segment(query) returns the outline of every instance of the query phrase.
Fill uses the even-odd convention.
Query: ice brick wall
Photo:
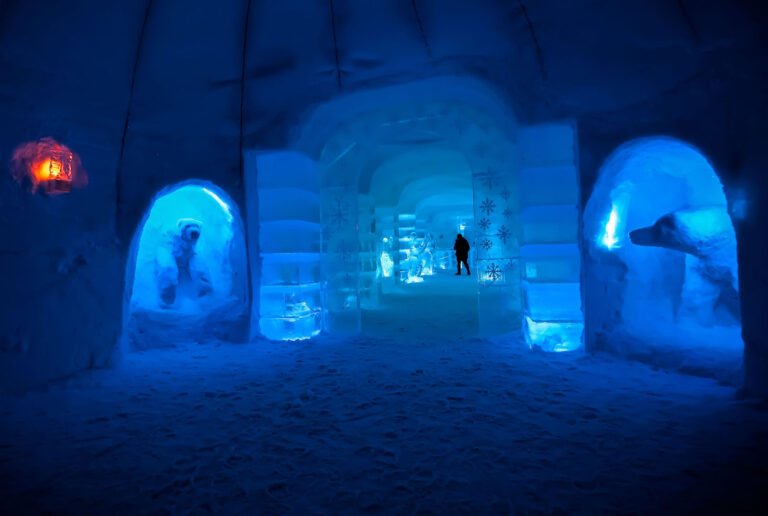
[[[568,123],[529,126],[520,132],[519,142],[521,157],[520,194],[520,270],[522,278],[525,337],[529,345],[548,351],[566,351],[581,348],[583,329],[580,284],[580,259],[578,243],[579,223],[579,184],[574,127]]]
[[[255,159],[255,167],[247,166],[248,176],[256,175],[258,203],[258,255],[260,263],[259,280],[258,328],[262,335],[273,340],[296,340],[309,338],[320,333],[323,323],[323,284],[321,274],[321,241],[320,202],[315,162],[302,155],[291,151],[258,155]],[[254,184],[250,178],[247,184]],[[255,193],[248,191],[249,197]]]

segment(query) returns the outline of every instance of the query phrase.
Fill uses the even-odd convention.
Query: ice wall
[[[526,3],[527,17],[518,2],[497,2],[307,3],[299,10],[287,3],[238,0],[192,5],[182,1],[101,2],[2,1],[0,25],[0,92],[0,162],[6,164],[15,145],[49,135],[77,150],[90,174],[89,188],[56,202],[20,196],[11,182],[1,184],[0,216],[6,223],[1,256],[5,282],[1,361],[3,385],[36,383],[104,362],[120,329],[122,283],[129,242],[156,192],[164,185],[192,177],[211,179],[240,203],[244,196],[240,159],[243,148],[282,149],[316,104],[346,93],[443,75],[474,77],[501,94],[526,124],[569,117],[578,119],[583,199],[585,203],[603,159],[622,142],[647,134],[674,134],[701,147],[716,165],[728,192],[745,191],[749,214],[737,224],[743,319],[751,389],[768,393],[768,334],[764,228],[766,180],[765,11],[758,2],[673,1],[615,2],[597,7],[551,0]],[[69,310],[55,310],[63,298],[80,300]],[[29,38],[44,26],[45,37]],[[461,95],[472,101],[471,87]],[[92,310],[75,309],[84,303]]]
[[[259,283],[259,293],[258,316],[252,316],[252,334],[257,324],[259,333],[270,340],[303,340],[319,334],[323,328],[323,279],[321,273],[322,232],[320,218],[319,180],[315,163],[303,155],[293,152],[253,154],[248,161],[248,197],[250,204],[258,214],[258,254],[259,266],[256,277]]]

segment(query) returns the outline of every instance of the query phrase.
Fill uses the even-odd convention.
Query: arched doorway
[[[736,382],[740,371],[743,348],[741,337],[737,276],[736,239],[722,185],[710,163],[696,148],[673,138],[653,137],[635,140],[621,146],[604,163],[584,214],[585,287],[588,342],[593,349],[609,349],[649,362]]]
[[[461,303],[472,305],[473,320],[460,323],[450,316],[441,327],[447,330],[446,338],[455,338],[457,326],[468,335],[524,335],[528,345],[550,351],[568,351],[581,348],[583,324],[581,310],[578,240],[578,184],[574,127],[568,122],[521,128],[503,101],[481,82],[465,78],[443,77],[351,94],[319,106],[296,131],[297,137],[288,147],[290,151],[264,152],[256,150],[245,153],[247,196],[250,208],[269,196],[261,176],[283,177],[298,170],[314,170],[313,179],[294,186],[313,192],[301,194],[319,201],[319,213],[280,214],[313,228],[306,245],[320,241],[320,248],[282,250],[286,253],[311,253],[312,271],[316,271],[314,260],[320,259],[320,276],[308,275],[306,282],[322,289],[321,303],[307,301],[301,316],[322,317],[325,332],[354,334],[362,330],[361,310],[378,308],[382,297],[404,287],[415,293],[434,282],[424,277],[436,268],[422,259],[422,252],[431,246],[447,257],[446,270],[454,268],[453,243],[459,231],[470,236],[472,279],[450,277],[468,287]],[[266,316],[289,322],[277,335],[280,340],[297,338],[294,295],[270,304],[279,308],[274,315],[259,307],[259,326]],[[260,237],[251,239],[251,256],[261,256],[252,273],[262,286],[274,290],[267,269],[268,255],[254,246],[271,246],[280,239],[260,230]],[[422,318],[451,313],[438,307],[447,298],[434,291],[420,305],[434,309]],[[260,226],[261,218],[274,216],[261,208],[249,210],[249,229]],[[291,291],[303,283],[291,281]],[[403,329],[409,333],[418,320]]]
[[[207,181],[189,181],[166,188],[157,195],[134,236],[127,264],[123,335],[127,348],[140,349],[160,347],[212,337],[233,340],[242,340],[247,323],[248,291],[247,261],[243,224],[236,205],[222,190]]]

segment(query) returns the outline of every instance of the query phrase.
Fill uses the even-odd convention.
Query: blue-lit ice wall
[[[259,230],[260,284],[258,325],[261,334],[271,340],[303,340],[319,334],[323,326],[323,284],[321,274],[321,241],[320,202],[315,164],[308,158],[295,152],[280,152],[260,155],[256,158],[259,216]]]
[[[579,187],[575,148],[575,134],[572,126],[565,124],[547,124],[523,129],[520,140],[522,167],[520,178],[520,270],[523,280],[523,319],[525,339],[530,347],[556,352],[577,350],[582,346],[584,325],[581,305],[580,258],[578,242],[579,215],[578,210]]]

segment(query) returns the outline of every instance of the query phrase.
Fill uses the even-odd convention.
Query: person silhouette
[[[454,249],[456,253],[457,263],[457,271],[456,275],[461,275],[461,266],[462,262],[463,262],[467,272],[467,275],[470,275],[470,269],[468,263],[468,256],[470,248],[469,242],[460,234],[458,234],[454,245]]]

